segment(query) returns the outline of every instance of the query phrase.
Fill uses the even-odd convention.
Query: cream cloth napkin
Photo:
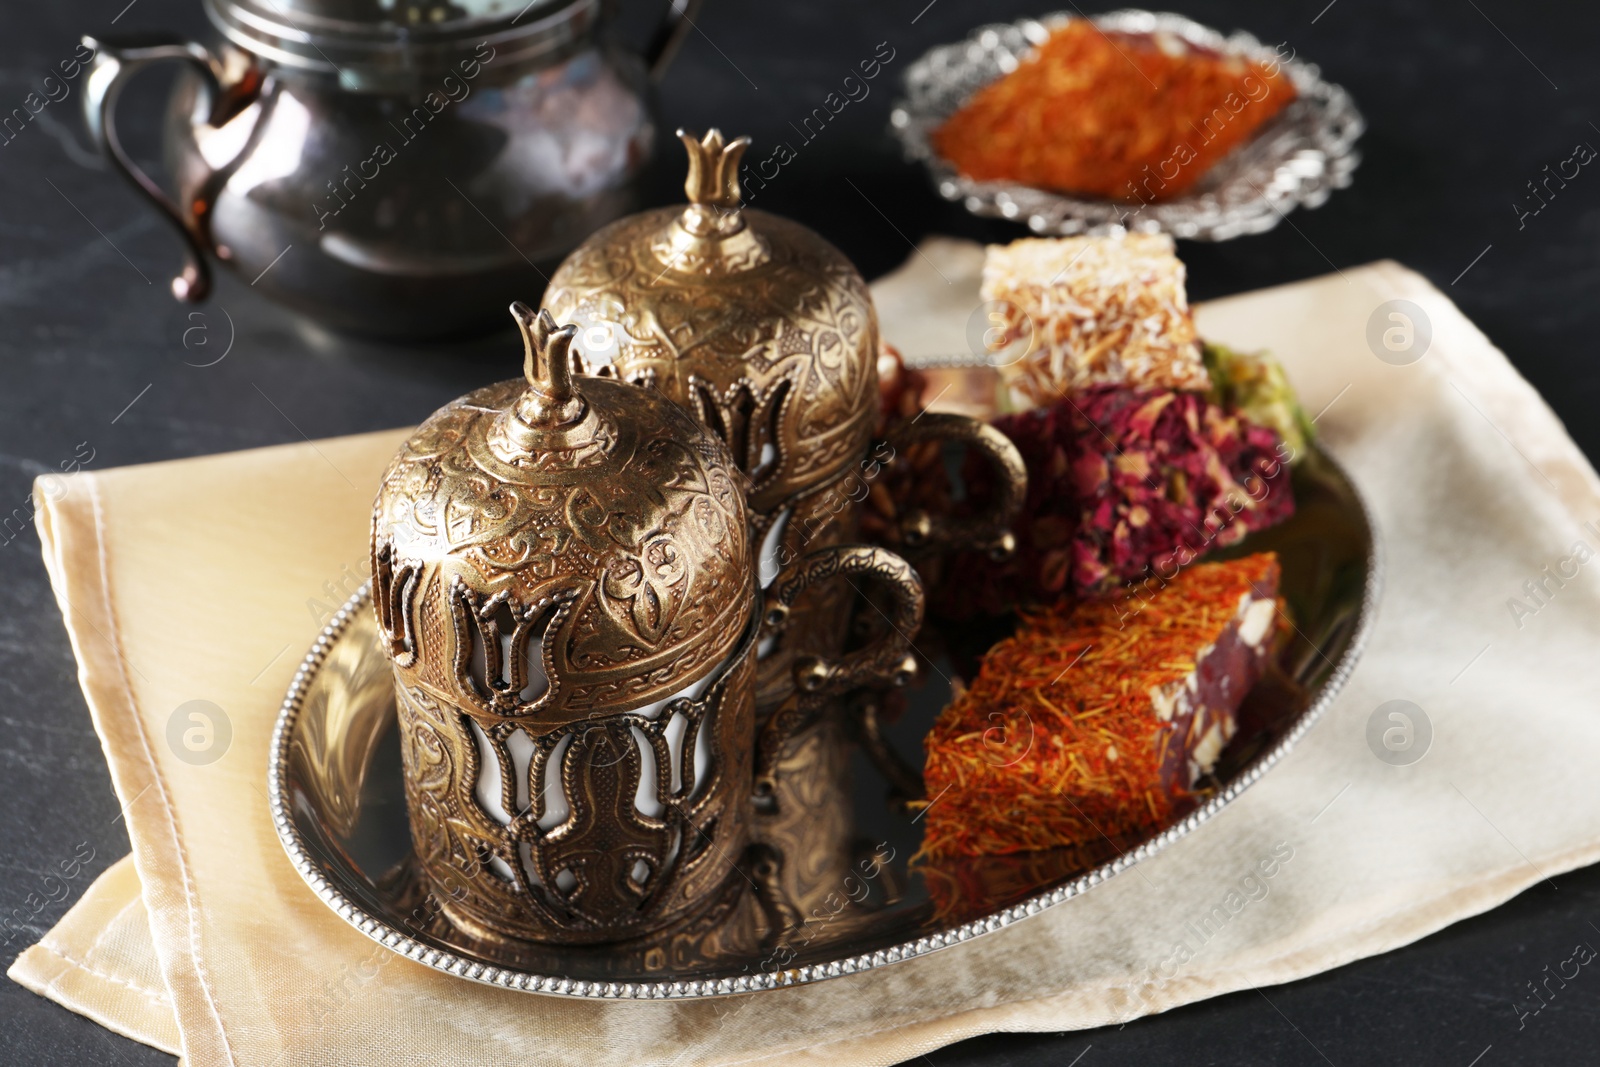
[[[917,960],[821,984],[713,1002],[585,1002],[510,993],[442,975],[376,947],[321,906],[285,860],[269,821],[263,783],[268,737],[281,695],[319,625],[309,607],[360,570],[375,477],[403,435],[393,432],[74,476],[61,499],[38,502],[46,558],[134,847],[10,973],[15,980],[125,1034],[182,1053],[189,1065],[565,1063],[590,1067],[763,1063],[887,1065],[978,1033],[1090,1028],[1241,988],[1286,982],[1399,946],[1499,903],[1542,878],[1600,858],[1600,807],[1592,803],[1594,758],[1600,753],[1600,562],[1571,563],[1576,540],[1599,549],[1600,482],[1544,403],[1444,296],[1398,265],[1384,263],[1203,306],[1204,335],[1243,348],[1269,347],[1284,360],[1329,449],[1344,462],[1371,502],[1387,561],[1386,587],[1364,659],[1329,714],[1282,764],[1223,814],[1158,856],[1081,897],[1005,930]],[[958,351],[976,285],[970,248],[933,242],[878,287],[886,334],[912,351]],[[1395,698],[1415,702],[1432,722],[1431,751],[1409,767],[1381,762],[1366,740],[1373,710]],[[179,760],[165,739],[173,709],[200,698],[225,709],[233,734],[225,756],[205,766]],[[1367,343],[1369,318],[1392,299],[1412,300],[1432,324],[1427,355],[1407,367],[1379,361]],[[1514,614],[1507,603],[1540,579],[1547,589],[1536,611]]]

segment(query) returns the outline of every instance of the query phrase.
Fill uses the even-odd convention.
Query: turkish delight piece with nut
[[[932,859],[1086,847],[1102,840],[1140,841],[1172,824],[1198,802],[1204,782],[1237,729],[1239,706],[1264,672],[1273,653],[1280,568],[1275,554],[1263,553],[1223,562],[1196,563],[1124,600],[1070,603],[1025,613],[1015,633],[989,649],[970,685],[941,714],[926,738],[924,855]]]
[[[1275,563],[1261,571],[1241,594],[1235,612],[1219,634],[1195,654],[1193,666],[1183,677],[1150,688],[1151,705],[1158,719],[1168,725],[1162,741],[1161,785],[1171,794],[1190,790],[1214,768],[1221,752],[1237,731],[1238,709],[1246,694],[1262,676],[1272,649],[1277,617],[1278,568]]]

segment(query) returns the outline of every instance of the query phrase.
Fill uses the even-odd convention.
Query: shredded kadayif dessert
[[[931,135],[935,150],[968,177],[980,181],[1012,181],[1036,187],[1148,203],[1172,197],[1189,189],[1215,163],[1296,99],[1292,82],[1275,61],[1254,61],[1197,47],[1171,34],[1108,33],[1079,18],[1061,27],[1013,71],[982,89]]]
[[[1048,405],[1093,385],[1202,390],[1210,387],[1185,289],[1185,270],[1168,235],[1131,234],[1126,236],[1021,240],[987,249],[981,288],[1000,332],[992,360],[1022,406]]]
[[[1017,632],[987,652],[972,684],[943,711],[926,739],[924,858],[933,860],[1072,847],[1149,835],[1172,823],[1235,731],[1239,704],[1264,671],[1272,651],[1279,569],[1275,554],[1263,553],[1228,562],[1195,564],[1135,605],[1119,602],[1064,604],[1024,614]]]

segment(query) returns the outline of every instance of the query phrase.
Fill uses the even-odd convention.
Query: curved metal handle
[[[158,62],[176,60],[189,64],[200,76],[203,107],[208,114],[208,122],[215,127],[238,112],[237,101],[224,92],[222,64],[201,45],[181,38],[166,36],[117,44],[85,36],[82,43],[95,51],[86,80],[84,107],[89,134],[100,151],[177,229],[186,246],[187,258],[182,273],[170,283],[174,294],[178,299],[195,302],[205,299],[211,289],[210,269],[206,260],[207,238],[155,181],[135,165],[122,146],[115,123],[115,109],[121,91],[128,79],[145,67]]]
[[[975,549],[986,552],[997,561],[1003,561],[1015,552],[1016,543],[1012,528],[1026,501],[1027,475],[1023,457],[1007,436],[996,428],[978,420],[954,413],[926,412],[911,421],[892,427],[887,436],[898,452],[901,447],[927,440],[958,441],[985,458],[995,473],[996,494],[989,513],[966,517],[934,516],[918,508],[902,518],[900,525],[901,542],[907,549],[919,551],[937,549]]]
[[[669,7],[646,47],[643,56],[651,82],[659,82],[676,55],[702,4],[702,0],[670,0]]]
[[[890,625],[890,632],[867,647],[833,658],[810,656],[798,657],[793,667],[798,691],[809,696],[833,695],[870,685],[905,684],[915,672],[915,658],[910,653],[912,639],[921,626],[924,608],[923,586],[916,572],[903,558],[884,548],[862,545],[844,545],[822,548],[807,554],[773,581],[767,593],[762,622],[762,637],[776,636],[786,624],[790,608],[804,590],[813,585],[840,577],[862,577],[877,582],[891,594],[892,602],[885,616]]]
[[[916,661],[910,647],[923,619],[924,595],[920,578],[904,559],[886,549],[861,544],[824,547],[807,554],[773,580],[766,594],[761,625],[761,637],[776,635],[786,624],[790,608],[804,590],[825,580],[864,578],[879,584],[891,594],[891,602],[884,612],[890,631],[868,646],[834,658],[798,657],[794,666],[796,690],[770,715],[757,740],[754,792],[758,804],[773,805],[777,794],[777,766],[788,738],[815,714],[824,699],[867,686],[904,685],[915,675]]]

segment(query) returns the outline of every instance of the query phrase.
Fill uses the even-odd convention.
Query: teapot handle
[[[911,652],[913,638],[921,627],[924,608],[923,586],[917,574],[903,558],[883,548],[863,545],[842,545],[822,548],[809,553],[773,580],[764,599],[761,636],[772,636],[783,629],[790,607],[805,589],[825,581],[861,577],[877,583],[889,593],[890,603],[883,610],[889,626],[885,634],[867,646],[836,657],[800,657],[794,665],[796,690],[772,713],[756,741],[755,796],[763,803],[776,796],[776,769],[779,756],[791,733],[812,717],[821,701],[867,686],[906,684],[915,673],[916,661]]]
[[[668,8],[645,49],[643,57],[651,82],[659,82],[676,55],[689,29],[694,27],[694,17],[698,15],[703,0],[669,0]]]
[[[186,245],[187,257],[182,273],[171,281],[172,292],[179,299],[197,303],[207,298],[212,284],[205,252],[211,243],[196,221],[191,221],[163,189],[134,163],[123,148],[115,123],[115,109],[121,91],[128,79],[148,65],[173,59],[187,63],[201,78],[201,104],[211,126],[221,125],[236,115],[254,98],[261,79],[257,76],[225,91],[222,63],[202,45],[176,36],[164,35],[115,43],[84,36],[83,43],[95,52],[86,81],[84,111],[90,137],[102,154],[174,225]]]

